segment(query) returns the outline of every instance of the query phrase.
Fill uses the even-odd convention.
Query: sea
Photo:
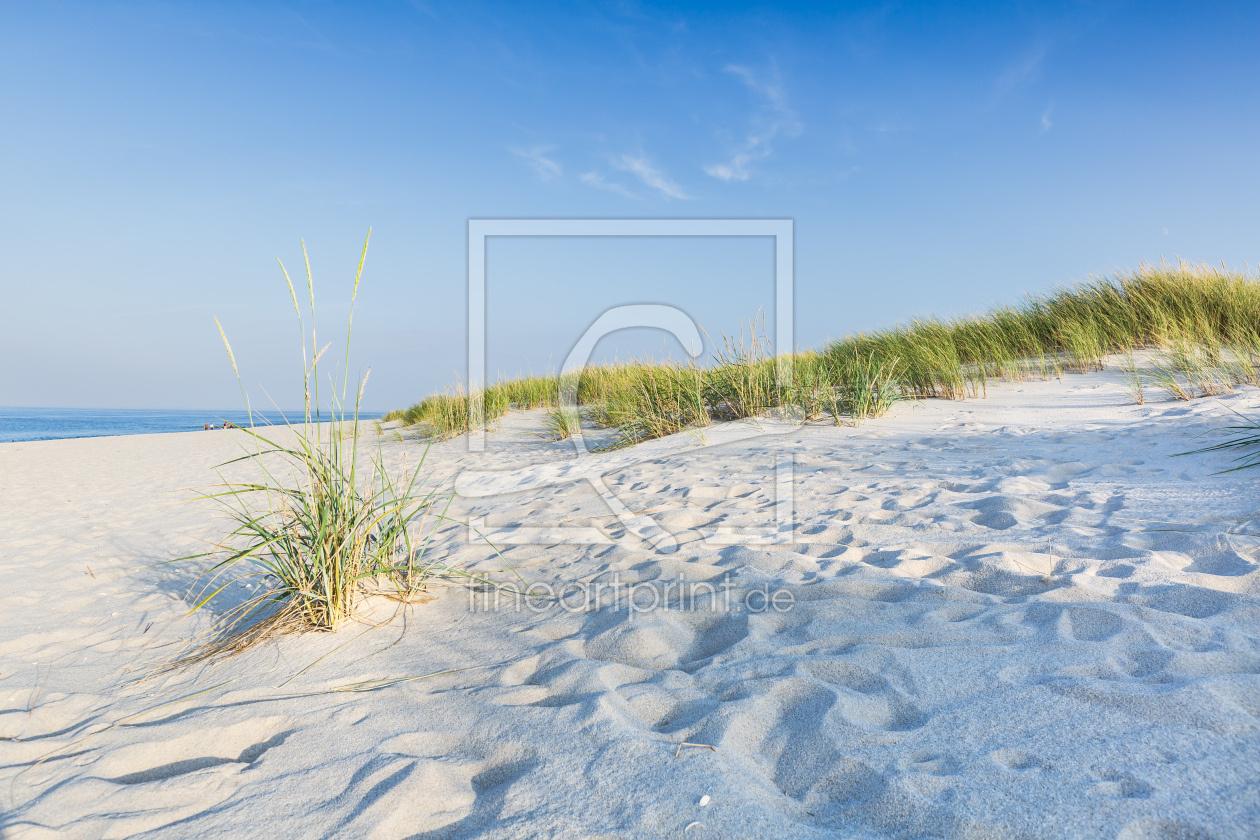
[[[176,410],[54,408],[0,408],[0,442],[11,442],[193,431],[204,429],[207,422],[219,428],[226,422],[240,426],[249,426],[251,416],[244,410]],[[300,409],[295,412],[253,412],[254,426],[286,424],[285,418],[301,423],[303,413]],[[360,412],[360,420],[378,419],[382,413]]]

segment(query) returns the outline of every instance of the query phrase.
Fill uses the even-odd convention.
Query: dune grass
[[[544,423],[545,433],[542,437],[555,441],[567,439],[577,433],[580,429],[581,416],[577,409],[553,407],[548,409]]]
[[[425,557],[435,525],[444,519],[451,495],[423,487],[423,459],[398,480],[389,473],[379,448],[361,459],[359,407],[368,375],[348,394],[349,349],[354,308],[370,236],[369,230],[355,276],[346,335],[346,357],[339,388],[335,375],[323,382],[328,399],[321,402],[321,359],[328,347],[319,350],[314,327],[315,297],[309,262],[303,245],[311,326],[308,334],[292,281],[281,263],[297,318],[303,357],[304,415],[300,424],[256,431],[243,385],[241,393],[251,417],[244,455],[219,467],[248,462],[259,475],[254,481],[225,481],[204,497],[218,503],[235,527],[209,551],[189,558],[204,562],[200,591],[190,612],[201,610],[221,595],[244,597],[215,622],[210,640],[176,664],[212,659],[237,652],[274,635],[297,630],[333,630],[350,617],[360,596],[374,591],[405,600],[416,596],[437,579],[471,576]],[[220,326],[230,362],[240,384],[240,374],[232,348]]]
[[[1145,383],[1181,399],[1228,392],[1238,383],[1260,384],[1260,284],[1255,276],[1182,261],[1175,264],[1150,265],[965,318],[916,320],[893,328],[848,336],[819,350],[792,353],[790,381],[778,382],[775,361],[756,321],[736,338],[723,338],[708,365],[648,360],[586,368],[576,396],[592,421],[617,430],[614,445],[626,445],[714,422],[786,411],[806,419],[856,423],[883,415],[900,399],[983,397],[991,380],[1020,381],[1102,369],[1108,355],[1155,350],[1159,361],[1146,376],[1134,365],[1125,374],[1135,401],[1143,401]],[[386,415],[440,439],[468,431],[470,395],[459,390],[431,396],[410,408]],[[558,378],[545,376],[498,381],[479,394],[487,422],[494,422],[510,410],[557,406]]]
[[[1260,420],[1239,414],[1241,422],[1221,429],[1220,433],[1227,438],[1222,442],[1183,453],[1177,453],[1183,455],[1217,452],[1239,453],[1231,462],[1236,465],[1221,472],[1225,473],[1233,472],[1249,468],[1260,467]]]

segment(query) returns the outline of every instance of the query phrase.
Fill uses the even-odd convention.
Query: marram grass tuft
[[[215,621],[211,639],[175,664],[209,660],[231,654],[280,633],[305,630],[334,630],[354,613],[357,600],[374,591],[404,600],[416,597],[437,580],[473,576],[426,558],[429,540],[444,517],[452,496],[424,487],[423,460],[397,480],[386,467],[382,451],[360,453],[359,408],[368,377],[364,375],[350,396],[348,370],[337,389],[334,376],[328,380],[332,392],[325,408],[320,401],[321,361],[327,346],[319,350],[314,325],[315,298],[309,262],[305,264],[311,328],[308,336],[295,289],[282,263],[302,339],[304,412],[301,424],[259,431],[252,426],[242,430],[251,451],[219,468],[246,463],[257,469],[257,480],[224,482],[202,498],[217,501],[235,527],[209,552],[191,557],[206,563],[191,613],[235,597],[244,598]],[[346,342],[347,367],[354,306],[368,246],[366,239],[354,280]],[[240,374],[227,335],[219,328],[239,384]]]

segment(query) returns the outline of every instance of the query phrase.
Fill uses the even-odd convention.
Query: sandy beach
[[[573,443],[540,440],[541,412],[509,415],[478,454],[461,438],[433,445],[427,467],[460,493],[449,514],[486,534],[502,556],[458,523],[443,528],[431,551],[506,583],[522,580],[571,597],[559,604],[448,585],[423,604],[371,601],[339,632],[285,637],[213,665],[162,673],[155,670],[209,625],[209,613],[187,618],[196,566],[157,564],[200,550],[225,524],[209,503],[188,501],[242,445],[239,431],[0,444],[0,795],[4,837],[652,837],[1249,838],[1260,828],[1260,517],[1254,470],[1221,475],[1229,455],[1173,455],[1212,441],[1202,436],[1260,408],[1260,390],[1180,403],[1157,393],[1135,406],[1108,372],[1041,382],[990,383],[987,399],[910,401],[859,427],[736,422],[575,461]],[[425,443],[379,437],[388,461],[414,464]],[[588,476],[599,477],[632,514],[630,525],[615,517]],[[599,583],[603,598],[579,603]]]

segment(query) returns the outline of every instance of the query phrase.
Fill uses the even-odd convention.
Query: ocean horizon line
[[[223,428],[222,424],[238,426],[274,426],[300,423],[304,418],[304,411],[225,409],[185,409],[101,408],[17,406],[0,406],[0,442],[16,443],[29,441],[202,431],[212,428]],[[379,419],[385,412],[359,411],[359,418],[365,420]],[[318,412],[321,418],[332,418],[329,412]]]

